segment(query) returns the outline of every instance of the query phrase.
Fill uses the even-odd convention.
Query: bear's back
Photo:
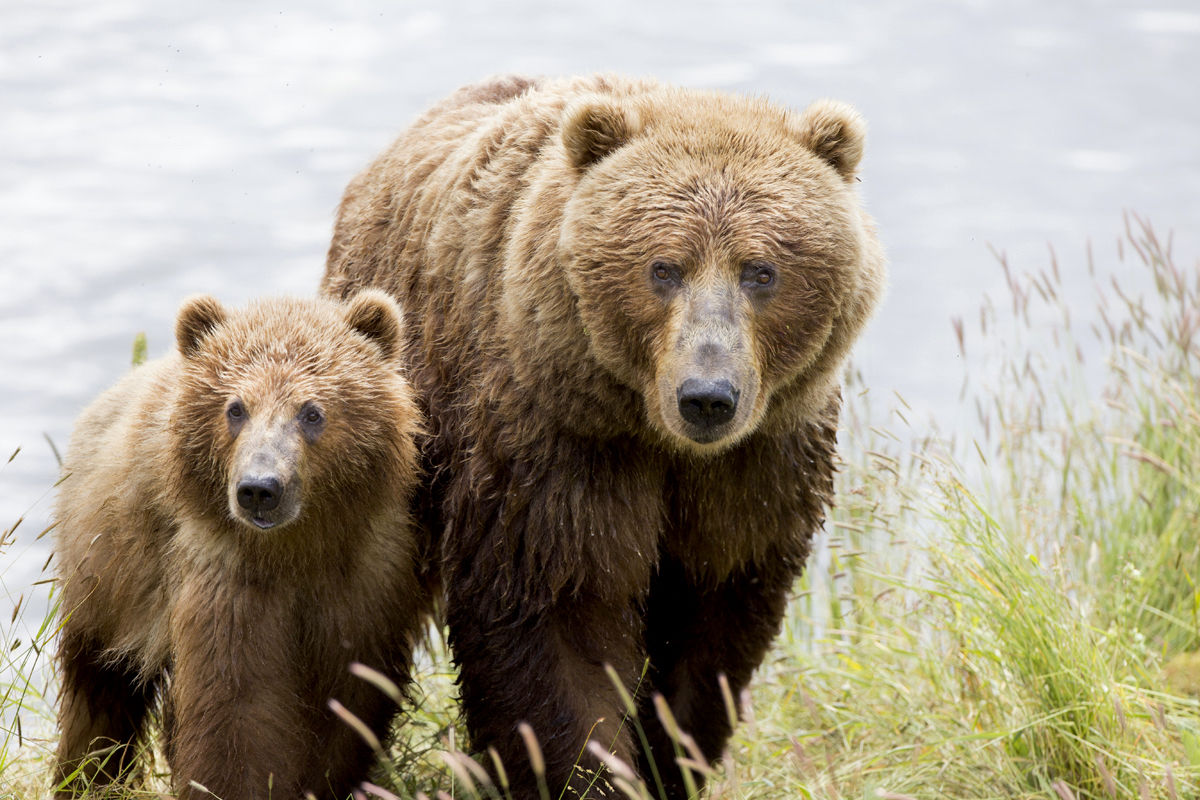
[[[164,557],[176,524],[163,498],[170,493],[167,427],[179,366],[177,354],[136,367],[92,402],[79,416],[64,463],[57,501],[55,541],[58,574],[64,577],[63,607],[79,617],[96,618],[95,624],[111,633],[110,649],[135,655],[140,669],[148,673],[159,668],[166,655]]]
[[[528,189],[530,168],[546,156],[549,144],[560,135],[565,107],[583,93],[630,98],[662,88],[653,80],[632,80],[607,74],[552,81],[507,75],[462,88],[422,114],[386,151],[349,183],[340,206],[320,290],[327,296],[344,298],[363,286],[379,287],[399,298],[406,308],[424,307],[406,298],[426,295],[420,285],[422,275],[436,281],[439,269],[458,260],[451,251],[462,248],[462,239],[447,231],[436,237],[425,236],[440,220],[463,220],[475,240],[472,249],[485,252],[500,245],[520,196]]]

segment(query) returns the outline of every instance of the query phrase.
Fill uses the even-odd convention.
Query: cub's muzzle
[[[265,478],[242,478],[237,487],[237,499],[239,506],[257,517],[278,507],[283,494],[283,488],[279,481],[273,477]]]

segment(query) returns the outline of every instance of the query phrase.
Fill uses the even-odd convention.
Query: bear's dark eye
[[[660,261],[654,261],[651,266],[651,273],[656,283],[661,284],[671,284],[676,282],[678,271],[674,266],[666,262]]]
[[[242,402],[235,399],[226,407],[226,418],[229,429],[232,436],[236,437],[248,418],[248,414]]]
[[[302,406],[297,417],[299,421],[301,433],[310,442],[316,442],[323,432],[326,420],[322,410],[315,402],[307,402]]]
[[[769,287],[773,285],[776,279],[776,271],[773,265],[767,264],[760,262],[755,262],[745,266],[742,277],[743,283],[748,285],[753,288],[759,289]]]

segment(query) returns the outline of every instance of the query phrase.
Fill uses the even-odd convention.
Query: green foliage
[[[132,356],[131,360],[132,366],[136,367],[144,363],[148,357],[148,353],[147,340],[144,332],[139,332],[135,337],[132,348]]]
[[[52,675],[48,669],[49,653],[53,651],[56,613],[53,579],[48,576],[15,592],[3,581],[3,569],[0,569],[0,589],[14,606],[5,626],[0,622],[0,799],[38,797],[44,794],[43,782],[53,727],[53,714],[47,698],[52,696]],[[47,592],[49,611],[38,624],[27,625],[21,613],[32,601],[44,598]],[[0,565],[17,543],[16,534],[24,516],[0,535]],[[53,524],[36,535],[40,540],[53,529]],[[12,462],[20,452],[19,448],[7,461]],[[49,565],[48,560],[41,570],[46,575]]]

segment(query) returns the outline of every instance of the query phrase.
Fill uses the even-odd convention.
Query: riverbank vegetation
[[[724,762],[712,770],[697,761],[687,736],[679,735],[679,760],[709,783],[702,795],[723,800],[906,798],[1187,798],[1200,792],[1200,376],[1200,265],[1179,263],[1151,226],[1131,216],[1118,248],[1118,274],[1110,275],[1086,263],[1097,290],[1092,298],[1066,292],[1053,251],[1042,269],[1025,272],[999,255],[1007,292],[951,326],[967,368],[961,401],[974,417],[958,430],[929,431],[902,399],[847,381],[837,504],[793,602],[776,646],[742,698],[726,697],[728,711],[742,716]],[[440,633],[431,631],[414,690],[416,707],[398,734],[374,792],[380,798],[502,798],[506,792],[461,752],[452,669]],[[50,663],[53,621],[18,628],[21,600],[9,597],[16,606],[0,643],[0,797],[41,797],[48,791],[47,767],[54,747]],[[630,798],[656,798],[656,790],[613,762],[607,778]],[[0,565],[15,537],[0,538]],[[162,790],[167,784],[152,775],[145,788]]]

